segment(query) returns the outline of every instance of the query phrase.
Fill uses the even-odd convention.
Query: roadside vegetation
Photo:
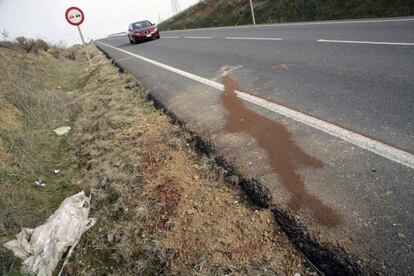
[[[93,48],[95,66],[81,75],[77,97],[82,109],[75,124],[73,140],[76,145],[79,168],[75,182],[90,188],[93,200],[93,216],[98,218],[97,224],[86,233],[78,248],[70,266],[81,275],[144,275],[165,274],[174,275],[254,273],[291,274],[298,272],[305,274],[312,273],[303,257],[289,242],[287,238],[275,221],[270,210],[263,210],[253,205],[239,187],[237,176],[230,176],[209,157],[197,152],[191,135],[148,101],[144,87],[134,78],[128,74],[122,73],[99,52]]]
[[[47,217],[56,209],[64,198],[80,189],[71,184],[76,164],[76,159],[68,136],[57,136],[52,130],[58,127],[72,124],[80,107],[73,101],[73,97],[70,93],[76,88],[78,66],[83,64],[66,57],[73,56],[73,50],[63,49],[50,46],[42,40],[33,40],[19,37],[15,42],[5,41],[0,42],[0,198],[0,244],[14,237],[22,227],[32,228],[44,222]],[[0,245],[0,273],[18,271],[20,261]],[[41,180],[45,184],[44,188],[37,186],[34,182]],[[57,169],[62,171],[58,174],[52,172]]]
[[[144,87],[131,75],[121,72],[94,47],[90,46],[94,66],[89,66],[80,48],[63,49],[51,46],[30,52],[17,41],[0,45],[0,167],[0,275],[18,274],[21,261],[1,246],[23,228],[33,228],[43,223],[66,197],[83,190],[92,195],[91,215],[98,221],[82,238],[65,269],[66,275],[83,275],[198,274],[293,274],[297,272],[306,275],[313,273],[302,254],[295,249],[274,219],[271,211],[257,208],[239,187],[238,178],[229,174],[209,157],[197,152],[191,135],[154,106],[147,98]],[[59,126],[72,126],[72,131],[64,136],[58,136],[52,131]],[[40,179],[46,184],[39,188],[34,182]],[[56,168],[62,170],[57,174],[53,173]]]
[[[344,19],[405,16],[414,15],[414,2],[410,0],[398,0],[394,1],[386,0],[352,0],[346,1],[334,0],[326,1],[314,0],[310,1],[298,0],[253,0],[255,7],[256,24],[299,21]],[[229,0],[225,1],[215,0],[204,0],[177,15],[171,19],[162,22],[159,26],[162,30],[184,29],[191,28],[224,26],[243,25],[252,23],[249,0]]]

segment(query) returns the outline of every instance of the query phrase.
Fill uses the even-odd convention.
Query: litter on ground
[[[92,218],[88,218],[90,210],[90,198],[86,197],[83,191],[65,199],[57,210],[47,219],[46,223],[34,229],[23,228],[21,232],[16,235],[16,239],[5,243],[4,247],[12,251],[18,257],[23,259],[22,268],[22,272],[33,273],[39,276],[47,276],[51,275],[65,252],[70,248],[69,255],[80,239],[82,234],[95,224],[96,219]]]
[[[59,136],[66,135],[71,129],[71,127],[67,126],[64,126],[54,129],[54,132]]]
[[[35,185],[39,187],[45,187],[45,183],[43,182],[44,181],[40,179],[35,181]]]

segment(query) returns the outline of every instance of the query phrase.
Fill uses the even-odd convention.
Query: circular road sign
[[[82,10],[76,7],[72,7],[68,8],[65,14],[66,19],[70,25],[78,26],[82,24],[85,18]]]

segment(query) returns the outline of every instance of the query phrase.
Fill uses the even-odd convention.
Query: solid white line
[[[365,41],[356,41],[338,40],[331,40],[319,39],[318,42],[327,43],[340,43],[359,44],[365,44],[384,45],[395,45],[410,46],[414,46],[414,43],[393,42],[383,42]]]
[[[166,37],[168,36],[163,36],[160,38],[173,39],[177,39],[181,37],[178,36],[174,36]]]
[[[189,39],[212,39],[212,37],[208,37],[194,36],[189,36],[184,38]]]
[[[244,92],[236,91],[238,96],[240,98],[284,116],[296,121],[312,127],[348,142],[352,144],[393,161],[414,169],[414,155],[410,153],[385,144],[378,141],[359,134],[305,114],[266,100],[246,93]],[[219,83],[179,69],[139,55],[120,49],[108,44],[100,42],[96,42],[102,45],[119,51],[169,71],[222,91],[224,90],[224,85]]]
[[[250,28],[273,27],[297,26],[318,25],[342,24],[352,24],[375,23],[397,22],[414,21],[414,18],[399,18],[395,19],[388,19],[366,20],[362,20],[364,19],[359,20],[337,21],[324,21],[302,22],[287,23],[269,24],[246,25],[236,26],[219,27],[203,28],[188,29],[180,30],[164,31],[164,33],[171,32],[188,32],[202,30],[210,30],[231,29]]]
[[[280,41],[284,39],[282,38],[273,38],[257,37],[225,37],[225,39],[230,40],[263,40],[276,41]]]

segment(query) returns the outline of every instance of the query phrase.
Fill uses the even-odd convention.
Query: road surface
[[[152,95],[195,131],[208,139],[247,176],[259,180],[273,195],[273,204],[289,211],[311,235],[322,242],[343,248],[346,253],[357,257],[362,264],[386,273],[405,275],[413,273],[414,267],[413,243],[414,239],[414,155],[414,18],[391,18],[383,19],[315,22],[217,28],[162,32],[160,40],[130,46],[126,36],[107,37],[96,44],[123,68],[143,81]],[[239,117],[241,122],[255,120],[257,127],[247,131],[226,132],[229,116],[234,110],[224,104],[222,68],[237,85],[235,91],[247,107],[246,118]],[[286,162],[292,165],[292,173],[296,180],[284,178],[285,169],[277,168],[276,153],[270,151],[271,145],[264,146],[266,131],[258,134],[260,125],[278,128],[280,124],[287,128],[286,141],[298,151],[302,157],[292,157],[287,149]],[[289,186],[289,180],[305,187],[300,191]],[[305,164],[308,156],[324,165]],[[323,212],[328,219],[319,217]]]

